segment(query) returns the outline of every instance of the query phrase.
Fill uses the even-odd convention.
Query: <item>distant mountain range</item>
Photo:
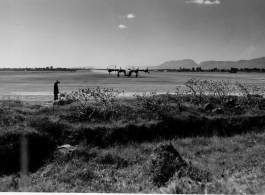
[[[198,64],[194,61],[190,59],[181,60],[175,61],[169,61],[157,66],[148,67],[151,69],[179,69],[180,67],[183,68],[188,68],[190,69],[194,67],[195,68],[200,67],[203,69],[211,69],[215,68],[222,69],[230,69],[231,67],[236,68],[251,68],[249,69],[256,68],[264,68],[265,70],[265,57],[261,57],[263,58],[257,58],[250,60],[229,61],[205,61]]]
[[[263,58],[258,58],[250,60],[246,60],[232,61],[208,61],[202,62],[198,65],[203,69],[210,69],[214,68],[225,69],[230,69],[231,67],[238,68],[251,68],[249,69],[256,68],[265,68],[265,57],[261,57]]]
[[[249,60],[229,61],[205,61],[198,64],[193,60],[192,59],[176,60],[168,61],[156,66],[148,66],[149,69],[175,69],[186,68],[188,69],[200,67],[203,69],[212,69],[216,68],[220,69],[224,69],[239,68],[247,68],[251,69],[256,68],[260,68],[265,69],[265,57],[260,57],[262,58],[257,58]],[[138,66],[122,66],[120,67],[124,69],[130,68],[134,69],[138,68]],[[87,68],[85,69],[92,68],[99,68],[97,67],[88,66],[86,67],[79,67],[82,68]],[[110,65],[106,68],[115,68],[115,65]],[[140,69],[144,69],[147,67],[143,66],[139,67]],[[117,70],[118,68],[119,70],[120,66],[116,66]]]

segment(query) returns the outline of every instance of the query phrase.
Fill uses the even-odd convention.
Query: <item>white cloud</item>
[[[135,18],[135,15],[133,14],[129,14],[128,13],[127,18],[131,19]]]
[[[118,28],[122,29],[126,29],[127,27],[126,26],[121,24],[121,25],[118,26]]]
[[[203,3],[206,4],[210,5],[213,4],[220,4],[220,0],[210,1],[211,0],[207,0]]]
[[[192,3],[203,4],[204,2],[204,0],[191,0],[186,2],[187,3]]]
[[[207,5],[220,4],[221,3],[220,0],[189,0],[191,1],[186,1],[186,3],[194,3]]]

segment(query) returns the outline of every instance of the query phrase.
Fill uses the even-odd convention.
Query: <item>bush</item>
[[[159,186],[161,186],[165,184],[175,173],[177,171],[187,166],[187,164],[182,158],[180,155],[171,144],[162,144],[155,148],[149,159],[149,169],[151,177],[151,179],[153,183]]]
[[[202,79],[193,78],[191,79],[189,79],[185,84],[187,88],[188,86],[189,92],[195,97],[193,98],[200,100],[198,101],[202,101],[203,97],[207,94],[205,94],[206,90],[206,81],[200,80]]]
[[[147,118],[152,118],[159,119],[159,120],[167,118],[169,115],[170,117],[171,112],[173,109],[171,103],[172,99],[173,100],[179,104],[178,100],[168,93],[167,94],[163,96],[159,95],[158,96],[156,92],[150,92],[149,94],[145,93],[141,94],[143,95],[136,94],[132,95],[136,98],[136,104],[135,106],[139,108],[141,110],[146,114]]]
[[[27,121],[28,125],[33,128],[37,130],[40,133],[50,137],[53,141],[54,143],[58,145],[63,144],[64,139],[65,139],[64,135],[65,131],[69,128],[69,125],[66,123],[60,120],[52,120],[47,116],[41,117],[43,116],[38,116],[40,117],[30,117]]]
[[[157,147],[154,150],[149,159],[149,170],[151,177],[152,182],[156,185],[158,186],[162,186],[166,184],[169,180],[178,180],[182,178],[189,178],[195,181],[204,182],[208,182],[212,180],[212,174],[207,170],[203,170],[196,167],[191,164],[184,161],[178,152],[172,145],[173,144],[162,144]]]
[[[73,92],[69,94],[66,93],[60,96],[59,103],[59,105],[64,105],[75,102],[78,102],[78,105],[76,107],[78,112],[77,113],[77,117],[81,120],[86,119],[90,120],[95,114],[99,114],[104,120],[111,118],[113,114],[115,114],[116,111],[114,106],[117,96],[122,92],[116,91],[112,88],[104,88],[96,87],[98,88],[93,88],[81,89],[77,92]]]
[[[208,101],[210,97],[211,97],[218,99],[223,104],[228,97],[228,96],[235,92],[235,88],[231,82],[232,81],[226,80],[217,81],[209,80],[204,80],[195,78],[191,78],[193,79],[189,79],[185,84],[187,88],[188,86],[189,91],[188,92],[192,94],[196,101],[198,101],[202,103]]]
[[[25,120],[25,116],[21,115],[23,114],[18,114],[14,109],[9,107],[3,106],[0,105],[0,126],[11,126],[19,123],[24,121]]]
[[[265,88],[264,87],[260,87],[253,85],[249,85],[243,84],[236,82],[235,84],[241,93],[240,95],[241,95],[246,98],[251,99],[253,97],[263,97],[264,95]]]

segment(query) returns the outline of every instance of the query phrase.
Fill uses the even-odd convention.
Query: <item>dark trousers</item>
[[[54,94],[54,100],[58,100],[58,94]]]

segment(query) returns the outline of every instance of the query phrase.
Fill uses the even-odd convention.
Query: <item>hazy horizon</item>
[[[232,61],[253,59],[265,56],[265,0],[260,0],[0,0],[0,42],[0,68],[7,67],[11,68],[20,67],[45,67],[49,66],[58,67],[92,67],[105,68],[111,65],[126,67],[130,66],[141,67],[156,66],[168,61],[177,60],[192,59],[198,64],[203,61]]]

